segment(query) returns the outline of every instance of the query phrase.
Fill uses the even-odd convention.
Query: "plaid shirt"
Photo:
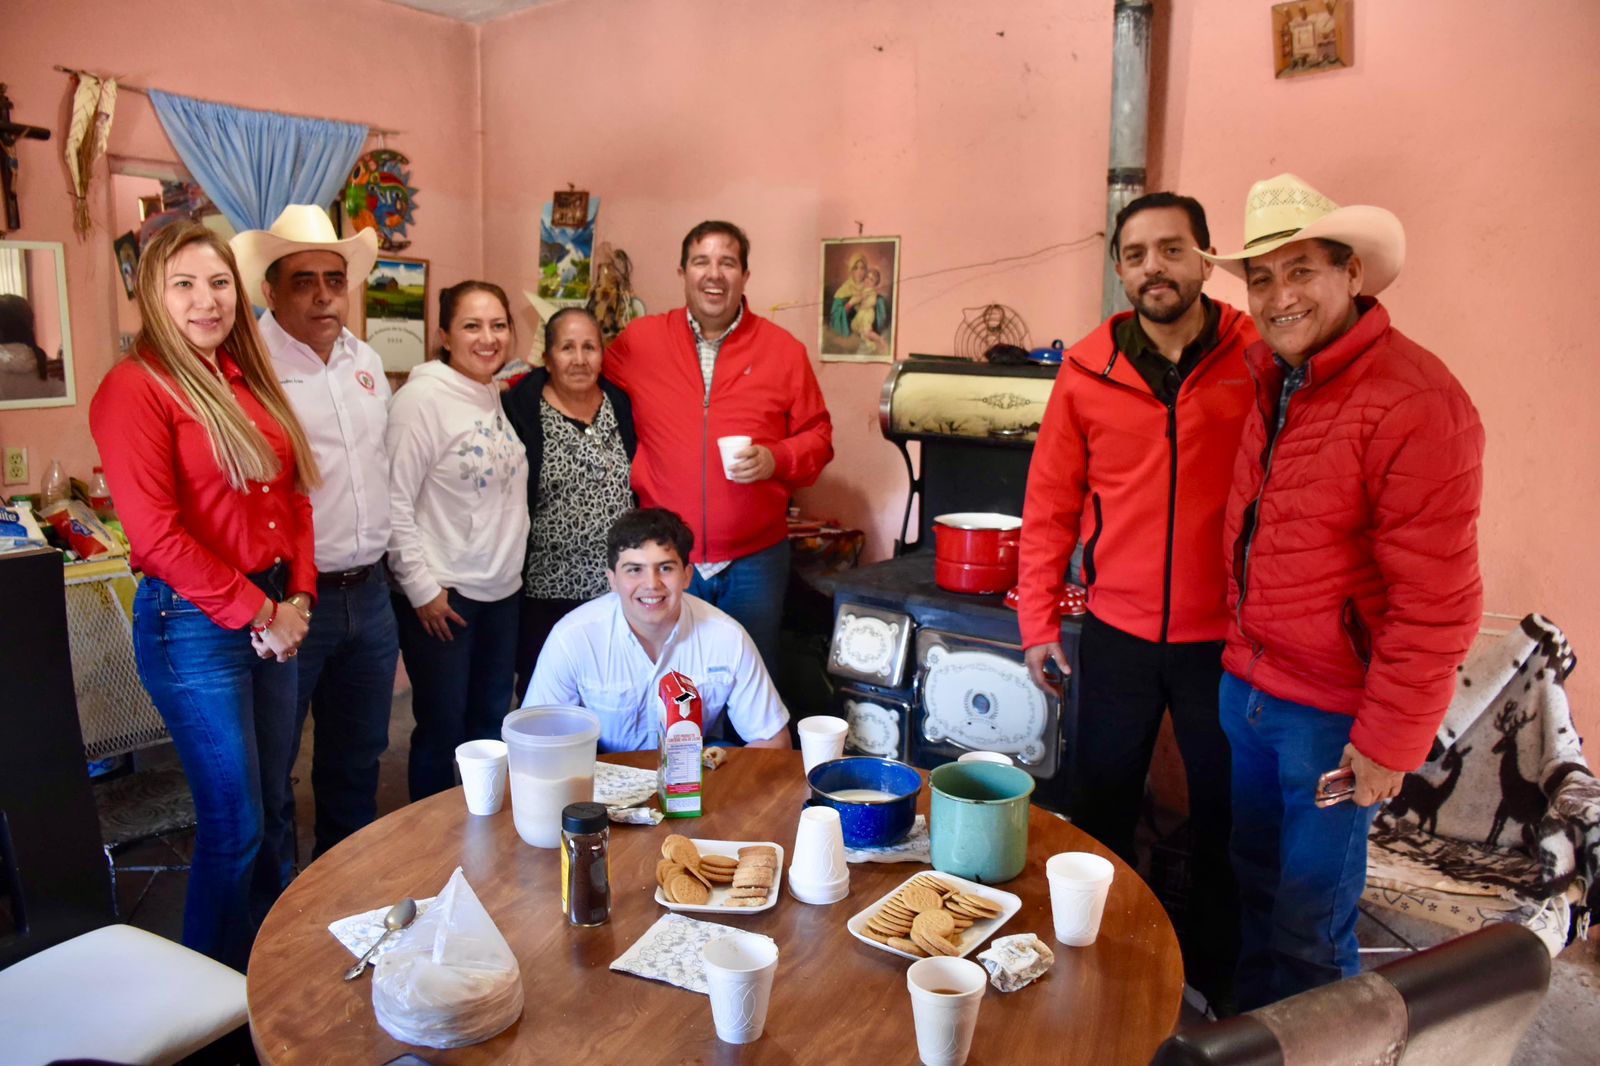
[[[704,381],[705,397],[709,400],[715,365],[721,346],[742,321],[744,306],[742,302],[734,321],[720,337],[714,340],[706,340],[700,325],[692,312],[687,317],[695,335],[698,357]]]
[[[1274,427],[1268,439],[1270,444],[1281,431],[1285,423],[1290,397],[1301,388],[1305,380],[1308,363],[1303,363],[1298,367],[1293,367],[1275,353],[1273,357],[1278,365],[1285,370],[1285,376],[1281,387]]]
[[[744,306],[742,302],[738,314],[725,332],[715,340],[706,339],[698,321],[691,310],[687,317],[695,336],[697,352],[705,388],[705,399],[709,401],[715,365],[721,346],[742,321]],[[715,561],[693,564],[703,579],[708,580],[726,568],[732,561]]]

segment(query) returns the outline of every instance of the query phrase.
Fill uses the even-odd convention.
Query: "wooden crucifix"
[[[21,227],[19,204],[14,184],[18,163],[15,146],[19,139],[49,140],[51,132],[44,128],[11,121],[12,100],[6,95],[6,86],[0,82],[0,199],[4,202],[5,226],[0,231],[0,236]]]

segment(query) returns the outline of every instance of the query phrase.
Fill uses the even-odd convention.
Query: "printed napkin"
[[[384,919],[392,905],[388,905],[334,921],[327,926],[331,934],[357,958],[364,954],[385,932]],[[417,919],[421,918],[434,903],[437,896],[416,901]],[[397,933],[386,941],[373,958],[374,962],[388,952],[401,937]]]
[[[696,993],[707,994],[709,990],[700,953],[702,947],[714,938],[742,931],[734,927],[692,919],[680,914],[670,913],[663,916],[618,958],[610,964],[610,969],[668,983]]]
[[[889,845],[851,848],[847,846],[845,856],[848,863],[877,862],[883,863],[904,862],[931,863],[931,842],[926,816],[918,814],[907,837],[900,841]]]

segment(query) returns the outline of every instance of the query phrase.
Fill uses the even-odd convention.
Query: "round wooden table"
[[[749,915],[689,915],[770,935],[782,951],[764,1034],[755,1044],[734,1047],[716,1039],[706,997],[607,968],[666,911],[653,898],[660,843],[670,832],[711,839],[774,840],[790,850],[806,789],[799,753],[741,748],[705,778],[706,816],[648,826],[612,825],[610,850],[613,902],[611,922],[591,929],[569,927],[560,913],[559,852],[528,847],[516,835],[509,803],[497,816],[471,817],[458,788],[405,807],[361,830],[317,860],[291,884],[269,914],[254,945],[247,976],[249,1021],[263,1063],[383,1063],[409,1050],[431,1063],[652,1064],[678,1063],[891,1064],[917,1061],[905,960],[853,939],[846,920],[924,866],[907,863],[853,864],[850,895],[830,907],[804,905],[785,892],[772,910]],[[996,935],[1033,932],[1051,945],[1057,960],[1047,976],[1014,994],[986,991],[969,1062],[976,1066],[1027,1063],[1144,1064],[1177,1022],[1183,979],[1178,943],[1161,904],[1133,871],[1093,839],[1036,806],[1030,818],[1028,863],[1022,875],[1001,887],[1021,897],[1023,907]],[[459,864],[519,961],[527,1005],[518,1023],[488,1042],[447,1052],[397,1043],[375,1023],[368,975],[352,983],[340,979],[353,957],[327,930],[329,922],[403,898],[435,896]],[[1110,857],[1117,869],[1097,943],[1086,949],[1054,942],[1044,862],[1054,852],[1085,849]],[[654,751],[605,756],[621,764],[654,767]],[[919,807],[927,814],[926,786]]]

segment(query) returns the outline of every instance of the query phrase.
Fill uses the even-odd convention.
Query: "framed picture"
[[[380,254],[366,283],[362,304],[365,339],[380,356],[387,374],[403,374],[427,359],[428,261]]]
[[[1353,66],[1352,0],[1295,0],[1273,5],[1271,10],[1275,77],[1285,78]]]
[[[113,241],[114,256],[125,288],[127,299],[132,300],[135,295],[136,277],[140,248],[138,236],[129,230]]]
[[[825,239],[821,242],[821,308],[819,328],[819,355],[825,361],[858,362],[892,362],[894,358],[900,240],[899,236]]]

